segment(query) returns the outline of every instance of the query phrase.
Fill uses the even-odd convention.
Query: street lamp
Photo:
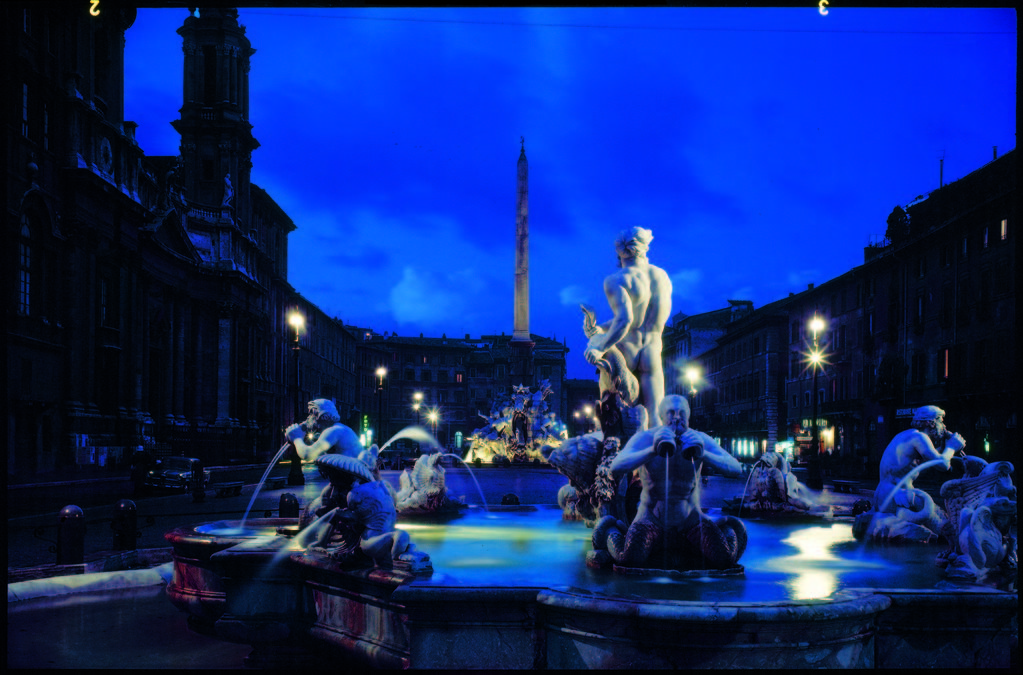
[[[819,439],[817,375],[823,361],[823,357],[818,342],[818,336],[825,328],[825,321],[815,313],[809,323],[809,327],[813,334],[813,347],[808,357],[813,372],[812,377],[812,431],[811,454],[808,469],[807,486],[813,489],[822,489],[823,483],[821,473]]]
[[[384,379],[387,374],[386,367],[381,366],[376,369],[375,373],[378,379],[378,393],[379,397],[378,406],[378,444],[382,443],[385,437],[383,417],[384,409]]]
[[[297,423],[301,422],[305,409],[300,390],[299,370],[300,364],[300,346],[299,339],[304,326],[304,316],[299,310],[292,310],[288,316],[288,323],[294,330],[294,340],[292,346],[294,357],[294,397],[295,411],[293,422]],[[301,466],[301,458],[293,447],[291,464],[287,481],[289,485],[304,485],[304,477]]]
[[[412,407],[416,414],[416,422],[417,428],[420,424],[420,410],[423,393],[418,391],[413,393],[413,402]],[[417,439],[416,446],[417,455],[421,453],[420,442]]]
[[[690,366],[686,368],[685,375],[685,379],[689,382],[691,396],[695,396],[696,392],[696,383],[700,376],[699,368],[695,366]]]
[[[594,418],[594,411],[593,407],[589,405],[585,405],[583,409],[583,413],[585,417],[586,421],[586,427],[587,433],[592,431],[591,425]]]
[[[436,431],[437,425],[439,418],[439,414],[436,408],[432,408],[427,414],[428,419],[431,423],[432,435],[436,441]]]

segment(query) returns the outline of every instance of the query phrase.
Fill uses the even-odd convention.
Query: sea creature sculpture
[[[948,530],[943,533],[950,544],[950,549],[939,556],[937,563],[945,568],[948,577],[982,582],[991,577],[999,578],[1010,577],[1014,583],[1017,566],[1017,541],[1010,531],[1016,515],[1016,489],[1010,480],[1015,467],[1009,462],[988,463],[978,457],[968,457],[963,459],[967,474],[962,478],[943,483],[940,493],[950,516]]]
[[[817,506],[818,499],[808,487],[798,481],[785,457],[778,452],[772,451],[763,454],[754,465],[748,483],[748,487],[740,502],[742,508],[755,512],[765,512],[808,513]]]
[[[449,497],[446,486],[445,469],[440,465],[441,453],[435,453],[420,455],[411,471],[405,469],[399,477],[399,489],[395,498],[397,512],[402,515],[435,513],[449,511],[456,511],[466,505]]]

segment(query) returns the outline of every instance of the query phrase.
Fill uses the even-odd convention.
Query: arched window
[[[31,233],[28,216],[22,213],[21,222],[20,239],[18,245],[18,313],[24,315],[29,315],[31,307],[31,264],[32,260],[31,243]]]

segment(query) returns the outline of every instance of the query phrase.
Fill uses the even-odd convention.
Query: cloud
[[[570,306],[575,307],[581,304],[592,304],[591,294],[580,285],[572,285],[562,288],[559,292],[559,299],[562,306]]]
[[[680,299],[692,299],[696,298],[700,295],[698,291],[703,275],[702,270],[694,268],[677,271],[669,275],[672,283],[672,295]]]

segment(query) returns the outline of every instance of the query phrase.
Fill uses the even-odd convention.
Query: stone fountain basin
[[[265,518],[247,520],[243,532],[240,521],[219,521],[198,526],[178,528],[163,535],[173,548],[173,575],[165,590],[172,604],[188,614],[189,626],[198,632],[212,635],[214,623],[224,612],[226,597],[222,577],[214,571],[211,557],[218,552],[236,546],[259,536],[275,535],[281,528],[296,528],[298,523],[298,518]]]
[[[657,574],[635,578],[587,568],[583,561],[591,533],[580,523],[562,522],[560,510],[548,507],[524,507],[489,513],[473,507],[461,520],[447,523],[399,522],[420,549],[430,553],[434,573],[422,577],[402,569],[345,570],[320,553],[299,550],[284,536],[222,542],[208,534],[179,535],[180,542],[195,547],[203,537],[215,551],[207,556],[202,581],[223,591],[211,632],[223,639],[252,644],[249,665],[275,666],[302,657],[391,668],[846,667],[1008,667],[1016,645],[1018,595],[976,587],[957,587],[946,583],[933,563],[938,547],[872,547],[852,540],[850,521],[789,524],[749,519],[750,545],[742,560],[744,577],[696,576],[679,579]]]

